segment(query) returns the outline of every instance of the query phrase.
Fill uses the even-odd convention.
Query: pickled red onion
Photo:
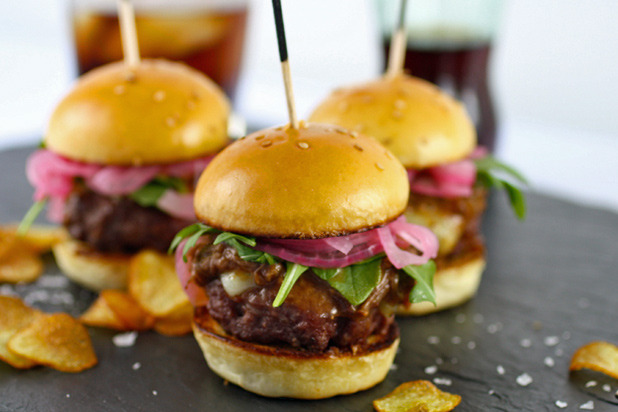
[[[193,203],[193,194],[187,193],[182,194],[168,188],[157,201],[157,207],[161,210],[172,216],[187,220],[196,220]]]
[[[184,247],[188,239],[186,239],[180,243],[175,254],[175,266],[177,275],[185,292],[193,306],[204,306],[208,301],[208,299],[203,288],[196,284],[192,277],[190,268],[191,264],[191,257],[189,256],[187,263],[183,259],[183,253]]]
[[[398,268],[413,264],[423,264],[437,255],[438,247],[438,241],[434,234],[427,229],[423,227],[407,223],[404,217],[401,217],[384,227],[350,235],[334,238],[304,240],[292,239],[257,239],[256,249],[271,254],[287,261],[312,267],[327,268],[340,268],[363,261],[380,253],[385,252],[393,265]],[[421,256],[398,247],[396,240],[405,247],[413,246],[420,251]],[[352,245],[347,254],[342,250],[345,243],[345,249]],[[334,243],[332,239],[341,239]]]

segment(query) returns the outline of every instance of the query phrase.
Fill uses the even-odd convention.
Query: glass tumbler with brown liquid
[[[494,151],[496,143],[496,114],[488,82],[488,70],[492,41],[495,33],[502,4],[501,0],[409,0],[406,16],[407,44],[405,60],[405,69],[410,74],[430,81],[457,99],[463,102],[477,129],[479,145],[487,147],[490,151]],[[391,0],[382,0],[378,2],[385,57],[390,51],[390,40],[397,21],[398,3]]]
[[[205,73],[224,89],[228,96],[233,99],[240,71],[247,18],[248,0],[133,0],[136,18],[136,27],[141,57],[159,57],[181,61]],[[98,66],[123,59],[119,25],[115,1],[105,0],[72,0],[72,21],[78,69],[80,75]]]

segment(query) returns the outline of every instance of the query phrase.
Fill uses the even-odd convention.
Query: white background
[[[493,53],[491,80],[501,119],[499,156],[522,170],[532,181],[536,190],[567,197],[573,200],[618,209],[618,84],[618,0],[507,0]],[[37,141],[43,133],[46,121],[55,104],[67,90],[75,74],[67,15],[68,2],[60,0],[14,0],[0,2],[0,148]],[[373,3],[369,0],[288,0],[283,2],[292,71],[299,114],[304,117],[334,86],[366,80],[378,74],[381,64]],[[253,0],[244,69],[237,108],[253,124],[266,125],[285,122],[287,114],[280,74],[270,0]]]

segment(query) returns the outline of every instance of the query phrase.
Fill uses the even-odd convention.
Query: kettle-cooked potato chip
[[[589,343],[579,348],[573,356],[569,368],[571,371],[583,369],[583,368],[592,370],[603,373],[618,380],[618,346],[607,342],[598,341]]]
[[[79,321],[88,326],[99,327],[123,331],[128,330],[128,326],[116,314],[109,306],[104,298],[100,296],[92,304],[79,318]]]
[[[31,368],[37,364],[33,361],[18,355],[8,349],[7,344],[10,339],[14,335],[20,330],[25,328],[36,319],[44,315],[39,311],[27,306],[18,298],[6,296],[0,296],[0,359],[8,363],[16,368],[24,369]]]
[[[377,412],[445,412],[453,410],[461,401],[461,396],[441,391],[434,385],[430,382],[425,380],[416,380],[418,381],[407,382],[397,387],[394,391],[382,398],[376,400],[372,403]]]
[[[186,303],[167,316],[161,318],[157,318],[155,322],[154,328],[158,333],[169,336],[181,336],[189,333],[192,331],[193,311],[193,307],[190,302],[187,301]]]
[[[126,330],[142,331],[151,329],[154,325],[155,317],[150,314],[143,309],[132,296],[125,292],[117,290],[105,290],[100,293],[99,298],[104,300],[108,306],[125,325]]]

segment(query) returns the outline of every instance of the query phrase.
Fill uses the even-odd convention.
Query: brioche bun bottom
[[[245,342],[225,335],[218,323],[207,316],[207,320],[199,325],[194,321],[193,326],[194,335],[202,350],[207,363],[211,370],[224,379],[237,385],[248,391],[267,397],[283,397],[303,399],[321,399],[343,394],[348,394],[367,389],[383,381],[393,362],[399,342],[399,338],[394,338],[376,348],[360,354],[309,354],[304,352]],[[397,330],[395,326],[393,337]]]
[[[130,256],[108,255],[93,252],[91,248],[84,243],[73,239],[56,244],[53,248],[53,252],[56,262],[60,269],[68,278],[90,290],[97,291],[108,289],[126,289]]]
[[[445,268],[437,271],[434,276],[434,288],[436,295],[436,306],[429,302],[425,302],[409,305],[399,305],[396,310],[396,315],[424,315],[436,312],[459,305],[467,301],[473,297],[478,289],[486,263],[483,256],[459,265]]]

